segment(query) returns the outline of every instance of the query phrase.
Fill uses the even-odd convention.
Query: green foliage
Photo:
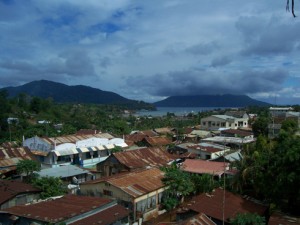
[[[206,174],[201,175],[199,174],[192,174],[191,177],[191,179],[195,187],[195,191],[197,194],[202,193],[208,193],[212,192],[212,190],[218,186],[218,183],[214,180],[212,175]]]
[[[189,173],[187,173],[179,169],[176,165],[177,164],[173,164],[169,167],[165,167],[161,169],[165,172],[164,179],[163,177],[162,181],[170,190],[174,195],[177,195],[186,196],[194,192],[194,184],[190,178],[190,177]]]
[[[122,147],[118,146],[115,146],[114,148],[110,150],[112,154],[113,153],[122,152],[123,151]]]
[[[36,171],[40,171],[41,167],[40,168],[40,163],[36,161],[30,160],[22,160],[17,163],[17,170],[18,174],[25,174],[26,178],[26,180],[30,181],[33,177],[33,173]]]
[[[256,214],[247,213],[241,214],[240,213],[236,215],[236,216],[231,222],[232,225],[265,225],[265,218],[260,216]]]
[[[162,200],[162,204],[163,208],[167,210],[168,211],[170,211],[176,207],[179,203],[179,201],[175,195],[174,197],[174,194],[168,190],[167,189],[164,193]]]
[[[34,187],[38,188],[42,191],[40,195],[41,198],[44,199],[51,197],[53,197],[63,195],[67,193],[67,190],[63,183],[61,179],[56,177],[40,177],[42,178],[37,178],[35,179],[31,182]]]
[[[267,136],[268,134],[268,125],[270,121],[269,117],[259,117],[259,118],[255,120],[255,121],[252,125],[252,129],[254,134],[256,137],[260,135]]]
[[[289,119],[284,121],[283,121],[281,125],[281,129],[291,134],[295,133],[298,129],[298,122],[295,120]]]

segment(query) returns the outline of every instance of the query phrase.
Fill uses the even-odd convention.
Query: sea
[[[188,113],[192,113],[196,114],[199,112],[211,111],[215,110],[219,110],[228,108],[232,108],[230,107],[157,107],[157,110],[155,111],[144,110],[136,111],[134,115],[137,116],[144,116],[159,117],[167,115],[167,113],[173,113],[177,116],[184,116],[190,114]]]

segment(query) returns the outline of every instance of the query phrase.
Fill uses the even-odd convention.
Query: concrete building
[[[248,118],[238,118],[230,116],[224,115],[211,115],[213,116],[206,117],[201,119],[201,125],[202,129],[211,130],[230,129],[228,128],[234,129],[243,128],[247,128],[248,126]]]
[[[48,138],[34,137],[24,140],[23,145],[28,147],[31,151],[37,157],[44,167],[54,167],[62,165],[68,165],[73,164],[78,165],[83,167],[87,167],[92,166],[106,159],[110,154],[110,150],[118,146],[123,148],[127,147],[127,145],[122,138],[115,138],[109,134],[103,133],[90,135],[71,135],[53,138]]]

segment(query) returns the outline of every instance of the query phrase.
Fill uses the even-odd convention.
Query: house
[[[284,214],[281,212],[275,211],[277,212],[273,212],[270,217],[268,223],[268,225],[300,225],[300,218],[294,217]]]
[[[164,128],[155,128],[154,131],[155,132],[160,135],[169,135],[173,136],[174,134],[174,132],[172,128],[166,127],[162,127]]]
[[[209,174],[214,176],[217,178],[221,178],[222,176],[230,171],[229,167],[229,163],[200,160],[198,159],[186,159],[180,168],[182,170],[189,173],[200,174]]]
[[[231,111],[227,111],[226,110],[225,115],[230,116],[237,118],[244,118],[249,119],[250,117],[247,113],[246,111],[240,110],[229,110]]]
[[[0,177],[3,178],[13,178],[17,176],[18,176],[16,169],[16,166],[20,160],[36,160],[34,156],[29,149],[30,148],[24,147],[17,147],[13,144],[9,143],[3,143],[1,148],[1,145],[0,148]]]
[[[294,108],[290,107],[270,107],[269,110],[271,117],[278,117],[282,116],[285,117],[285,114],[288,112],[294,111]]]
[[[41,177],[56,177],[61,179],[68,188],[72,190],[75,194],[78,187],[77,185],[81,183],[86,181],[91,180],[94,178],[93,174],[86,170],[74,165],[64,165],[66,166],[62,166],[49,168],[47,168],[35,173],[37,174]]]
[[[35,137],[24,140],[23,145],[29,147],[32,153],[36,155],[43,166],[48,167],[56,167],[56,166],[73,164],[82,166],[83,167],[87,167],[92,166],[102,161],[107,158],[110,154],[110,150],[117,146],[124,148],[128,146],[127,145],[122,138],[114,138],[109,134],[103,133],[92,134],[84,135],[71,135],[53,138],[45,138]]]
[[[158,136],[154,137],[145,137],[142,141],[144,144],[144,146],[151,147],[159,147],[166,146],[172,143],[172,140],[166,137],[161,136]]]
[[[245,138],[239,137],[231,137],[217,136],[213,136],[215,137],[211,137],[202,139],[203,142],[207,142],[218,143],[224,145],[229,146],[233,149],[241,149],[245,144],[252,143],[256,141],[256,138],[246,137]]]
[[[112,198],[116,199],[123,205],[131,210],[131,217],[134,222],[139,220],[146,221],[158,215],[163,193],[165,189],[164,185],[161,180],[163,178],[164,174],[160,169],[156,168],[152,168],[150,169],[141,170],[128,173],[114,175],[114,176],[98,179],[80,184],[80,189],[82,194],[88,195],[99,196],[103,196]]]
[[[137,169],[141,169],[149,167],[159,167],[168,165],[168,163],[176,159],[161,148],[155,147],[153,148],[141,148],[136,150],[132,150],[121,152],[114,153],[105,160],[97,164],[97,171],[100,171],[102,176],[109,176],[123,172],[129,171],[133,171]]]
[[[66,196],[50,199],[46,201],[41,201],[34,204],[18,206],[13,207],[0,212],[0,220],[3,225],[13,224],[20,225],[41,224],[45,225],[50,224],[70,224],[74,225],[97,224],[109,225],[110,224],[129,224],[128,215],[129,215],[129,211],[112,200],[105,198],[83,196],[67,195]]]
[[[190,133],[185,135],[185,139],[183,139],[187,142],[198,142],[202,139],[208,137],[212,136],[211,135],[211,132],[204,130],[194,130]]]
[[[223,222],[229,225],[231,220],[235,218],[238,213],[255,213],[261,216],[266,216],[268,209],[266,205],[261,204],[256,201],[230,192],[221,188],[216,188],[213,192],[209,194],[207,193],[203,193],[192,198],[192,200],[186,204],[187,214],[192,215],[192,211],[196,214],[203,213],[207,216],[217,224],[222,224]]]
[[[254,136],[253,132],[249,131],[247,131],[239,129],[224,129],[226,130],[221,130],[221,131],[220,135],[226,137],[239,137],[245,139],[253,139],[254,137]]]
[[[200,213],[192,217],[190,217],[187,215],[188,218],[183,221],[182,220],[185,216],[179,214],[186,214],[186,209],[183,209],[179,208],[176,212],[176,213],[180,219],[180,221],[178,221],[175,223],[173,224],[180,225],[216,225],[210,218],[203,213]],[[164,224],[162,223],[161,223],[162,225]]]
[[[248,118],[238,118],[230,116],[224,115],[212,115],[201,119],[201,125],[202,129],[209,130],[216,130],[229,128],[233,129],[244,128],[248,127]]]
[[[212,161],[221,162],[225,162],[223,161],[230,163],[237,161],[240,161],[243,157],[241,153],[241,150],[238,150],[238,151],[227,153],[229,154],[225,153],[225,155],[222,155],[214,159],[212,159]]]
[[[184,154],[185,153],[193,153],[199,158],[205,160],[214,159],[219,157],[229,151],[230,151],[230,148],[224,145],[206,142],[202,142],[197,144],[191,143],[184,143],[177,145],[173,148],[173,152]]]
[[[35,200],[39,199],[39,195],[41,191],[41,190],[38,189],[29,184],[20,181],[12,180],[0,180],[0,208],[1,210],[18,205],[21,205],[29,203]]]

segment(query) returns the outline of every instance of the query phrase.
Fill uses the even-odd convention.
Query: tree
[[[265,218],[258,215],[257,214],[245,213],[244,214],[238,213],[234,219],[231,222],[232,225],[265,225]]]
[[[169,167],[163,167],[162,169],[165,173],[164,177],[162,181],[168,188],[168,197],[165,201],[168,202],[174,202],[174,200],[169,200],[168,198],[175,199],[179,199],[183,202],[184,197],[194,192],[195,188],[194,183],[193,183],[189,174],[179,169],[176,164],[173,164]]]
[[[113,153],[122,152],[123,151],[122,147],[118,146],[116,146],[110,150],[112,154]]]
[[[201,175],[199,174],[192,174],[191,177],[191,179],[195,187],[195,191],[197,194],[202,193],[208,193],[212,192],[212,191],[216,186],[217,188],[217,182],[214,180],[212,175],[206,174]]]
[[[39,163],[37,161],[29,160],[22,160],[17,163],[17,171],[19,174],[23,174],[25,173],[26,178],[29,182],[33,177],[33,175],[35,171],[40,171],[41,167]]]
[[[32,185],[42,191],[40,195],[41,198],[44,199],[51,197],[63,195],[67,193],[67,190],[63,184],[62,180],[60,178],[56,177],[40,177],[42,178],[37,178],[32,180]]]
[[[270,121],[268,117],[260,117],[253,123],[252,128],[253,132],[255,136],[263,135],[266,136],[268,135],[268,127],[269,121]]]

